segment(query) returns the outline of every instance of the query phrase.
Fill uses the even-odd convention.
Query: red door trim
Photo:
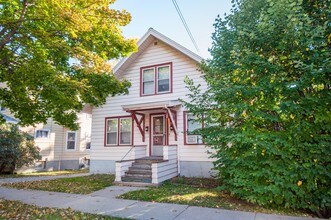
[[[165,145],[169,144],[168,143],[169,136],[168,131],[168,123],[166,122],[165,113],[163,112],[159,113],[151,113],[149,116],[149,129],[150,127],[149,132],[149,156],[152,156],[152,132],[151,134],[152,128],[152,116],[159,115],[163,115],[165,120],[165,130],[166,136],[165,141]]]

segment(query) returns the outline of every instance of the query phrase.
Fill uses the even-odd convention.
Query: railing
[[[126,171],[128,171],[129,167],[131,167],[134,160],[138,158],[145,157],[147,153],[147,145],[135,145],[130,148],[128,152],[124,155],[120,161],[116,161],[115,164],[115,181],[116,181],[120,182],[122,177],[123,176],[124,176]],[[129,158],[127,160],[123,160],[127,157]]]
[[[120,161],[123,161],[124,159],[132,150],[133,148],[134,150],[135,146],[132,146],[128,152],[124,155]]]

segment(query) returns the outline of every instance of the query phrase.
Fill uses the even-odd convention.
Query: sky
[[[195,48],[173,4],[172,0],[118,0],[110,7],[117,9],[124,9],[131,13],[132,19],[131,23],[124,27],[122,29],[124,36],[130,38],[141,38],[148,30],[151,27],[190,50],[205,58],[209,58],[210,56],[208,49],[212,44],[211,36],[214,31],[213,25],[218,14],[219,15],[224,18],[224,14],[230,12],[231,5],[231,0],[177,0],[177,3],[196,42],[200,51],[199,53]]]

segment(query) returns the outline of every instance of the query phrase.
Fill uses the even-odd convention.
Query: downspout
[[[172,113],[169,108],[165,105],[165,107],[164,107],[168,112],[168,114],[172,123],[173,127],[174,131],[175,130],[177,137],[177,160],[178,174],[180,174],[180,162],[179,151],[178,136],[179,136],[177,128],[175,125],[174,119],[173,118]]]
[[[63,131],[62,140],[61,152],[59,156],[58,169],[59,170],[61,170],[61,164],[63,152],[64,144],[64,139],[65,131],[64,127],[62,127]],[[55,144],[54,146],[54,153],[55,151]]]

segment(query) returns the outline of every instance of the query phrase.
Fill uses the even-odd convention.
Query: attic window
[[[158,45],[158,42],[156,41],[155,40],[154,45]]]
[[[163,94],[172,92],[172,63],[164,63],[166,64],[161,64],[152,66],[144,67],[141,68],[141,85],[140,94],[141,96],[152,95]]]

